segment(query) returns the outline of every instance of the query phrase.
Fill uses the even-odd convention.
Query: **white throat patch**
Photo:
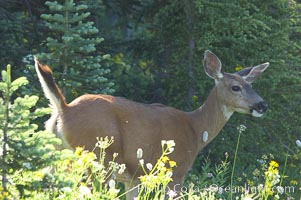
[[[223,111],[224,116],[228,121],[229,119],[232,115],[234,111],[233,110],[228,108],[228,107],[224,105],[222,108],[222,113]]]
[[[208,132],[206,131],[204,131],[202,135],[202,138],[203,142],[207,142],[208,140]]]

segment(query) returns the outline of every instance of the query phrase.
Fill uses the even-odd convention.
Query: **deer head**
[[[268,106],[266,102],[252,89],[252,83],[258,75],[260,75],[269,65],[269,63],[264,63],[253,67],[249,67],[241,70],[233,74],[229,73],[225,73],[221,72],[222,66],[221,62],[217,56],[208,50],[205,52],[204,63],[204,68],[207,75],[215,80],[216,87],[217,91],[217,95],[220,101],[226,106],[224,111],[226,115],[230,115],[234,111],[245,114],[250,114],[255,117],[260,117],[266,111]]]

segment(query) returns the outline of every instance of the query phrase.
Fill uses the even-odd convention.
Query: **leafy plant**
[[[1,175],[1,192],[3,196],[11,196],[15,198],[20,197],[26,197],[26,190],[34,190],[42,187],[31,183],[35,180],[31,177],[24,178],[21,174],[24,173],[32,173],[48,165],[59,158],[59,153],[55,150],[54,145],[60,144],[60,140],[56,138],[53,134],[43,131],[38,131],[38,126],[31,121],[35,119],[49,113],[49,109],[42,108],[36,109],[35,106],[38,100],[38,96],[30,96],[26,95],[22,97],[14,97],[14,93],[22,86],[28,84],[28,81],[23,76],[12,81],[11,78],[11,67],[9,64],[6,71],[2,70],[2,80],[0,83],[1,98],[0,99],[0,121],[2,122],[0,125],[0,159],[1,165],[0,169]],[[14,192],[18,190],[18,194]]]

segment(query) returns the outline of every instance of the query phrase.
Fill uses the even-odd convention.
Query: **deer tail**
[[[40,82],[43,89],[45,95],[49,100],[51,105],[56,108],[59,112],[63,110],[63,108],[67,106],[65,99],[61,91],[57,85],[53,77],[51,69],[46,65],[45,64],[41,64],[36,57],[34,58],[35,62],[35,68]]]

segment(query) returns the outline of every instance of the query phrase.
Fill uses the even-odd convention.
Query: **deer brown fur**
[[[204,68],[207,75],[215,80],[215,85],[206,101],[201,107],[194,111],[190,112],[186,112],[170,107],[158,104],[144,104],[135,102],[119,97],[104,95],[87,94],[79,97],[67,105],[63,95],[53,78],[50,68],[46,65],[39,63],[36,58],[36,69],[46,97],[49,99],[54,111],[51,118],[47,124],[48,129],[54,132],[63,140],[66,147],[73,148],[78,146],[82,146],[86,149],[93,150],[97,141],[95,137],[101,137],[110,136],[114,137],[114,143],[108,150],[108,155],[110,159],[114,152],[118,153],[117,162],[126,164],[126,171],[124,175],[117,178],[128,186],[137,184],[137,179],[142,173],[139,169],[136,153],[138,148],[142,148],[145,162],[155,164],[161,153],[161,140],[174,140],[176,145],[174,151],[171,155],[171,159],[177,162],[177,166],[173,173],[173,181],[170,186],[172,190],[175,185],[182,185],[185,175],[192,165],[199,151],[215,138],[233,113],[235,111],[256,116],[260,116],[266,111],[267,105],[260,96],[255,93],[251,85],[256,76],[260,74],[270,65],[266,63],[254,67],[246,68],[234,74],[221,72],[221,63],[217,56],[207,50],[205,53],[204,64]],[[131,200],[135,194],[131,194],[126,197]]]

